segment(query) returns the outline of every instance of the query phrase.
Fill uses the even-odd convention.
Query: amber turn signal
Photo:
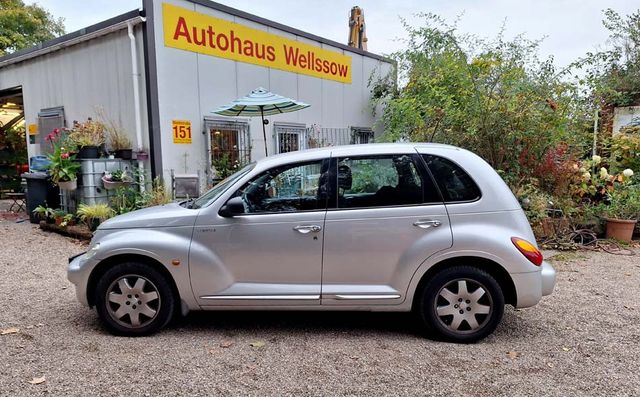
[[[532,263],[537,266],[541,265],[543,261],[543,256],[541,252],[531,243],[526,240],[516,237],[512,237],[511,240],[518,250]]]

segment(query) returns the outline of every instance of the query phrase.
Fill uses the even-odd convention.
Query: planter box
[[[121,187],[125,187],[129,186],[132,182],[128,181],[111,181],[107,180],[104,176],[101,179],[104,187],[108,190],[112,190],[117,189]]]

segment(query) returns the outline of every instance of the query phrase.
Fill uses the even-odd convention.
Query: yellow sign
[[[328,50],[263,31],[165,3],[163,3],[164,42],[166,46],[273,68],[351,84],[352,66],[351,57],[335,51]]]
[[[29,135],[36,135],[38,131],[38,125],[36,124],[30,124],[29,123],[28,128]]]
[[[192,130],[191,121],[187,120],[172,120],[173,142],[175,144],[192,144]]]

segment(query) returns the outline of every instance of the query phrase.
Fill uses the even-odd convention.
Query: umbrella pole
[[[264,117],[263,106],[260,106],[262,123],[263,135],[264,142],[265,148],[265,157],[267,157],[268,156],[267,145],[266,130]]]

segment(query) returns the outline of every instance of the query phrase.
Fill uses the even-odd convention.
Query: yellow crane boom
[[[367,52],[367,46],[366,27],[364,17],[364,13],[362,9],[357,6],[353,6],[350,12],[349,21],[349,33],[348,44],[349,46],[361,49]]]

